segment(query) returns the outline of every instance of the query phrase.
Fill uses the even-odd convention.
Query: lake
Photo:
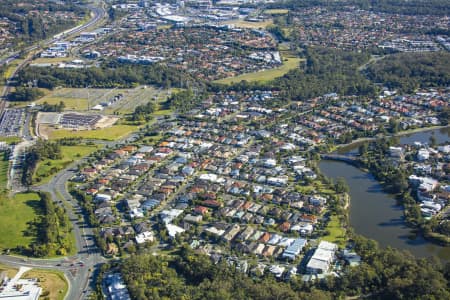
[[[325,160],[320,162],[319,167],[321,171],[325,176],[335,179],[339,177],[344,177],[350,188],[350,206],[349,210],[350,224],[354,228],[355,232],[369,238],[376,240],[381,247],[390,246],[401,249],[408,250],[416,256],[421,257],[425,257],[434,255],[445,261],[450,261],[450,247],[444,247],[433,244],[425,240],[421,237],[416,237],[406,225],[403,218],[403,208],[396,204],[394,196],[385,192],[382,187],[372,175],[344,162],[332,161]],[[399,139],[401,144],[410,144],[416,141],[427,142],[433,131],[438,142],[441,143],[449,140],[450,134],[450,128],[445,128],[403,136]]]

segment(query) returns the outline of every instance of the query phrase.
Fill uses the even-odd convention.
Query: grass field
[[[45,102],[52,105],[58,104],[62,101],[65,105],[65,110],[67,110],[86,111],[88,108],[88,102],[87,98],[63,98],[48,96],[50,97],[44,97],[35,103],[38,104],[42,104]]]
[[[283,61],[283,65],[276,68],[252,73],[248,73],[233,77],[226,78],[214,81],[217,83],[224,84],[228,84],[237,83],[241,81],[245,80],[249,82],[263,82],[261,83],[267,82],[275,78],[280,77],[287,73],[289,71],[298,67],[299,63],[302,59],[295,57],[287,57],[285,61]]]
[[[14,144],[19,143],[22,139],[19,137],[6,137],[0,136],[0,142],[6,142],[8,144]]]
[[[38,177],[41,180],[39,182],[40,184],[48,182],[54,174],[63,169],[68,165],[75,160],[90,154],[100,147],[96,145],[81,145],[79,146],[61,146],[62,159],[56,160],[45,160],[39,163],[38,164],[34,175],[33,181],[36,182]]]
[[[3,196],[0,200],[0,218],[1,222],[0,229],[0,249],[7,249],[14,248],[18,246],[28,246],[34,237],[25,235],[28,227],[27,223],[36,217],[36,207],[38,206],[40,198],[36,193],[23,193],[15,195],[11,200]]]
[[[4,152],[0,152],[0,190],[2,190],[6,189],[8,177],[9,160],[4,161],[3,158]]]
[[[47,292],[49,293],[47,297],[51,300],[63,300],[68,290],[68,284],[62,272],[36,269],[32,269],[23,275],[24,278],[38,278],[40,286],[43,288],[43,294]]]
[[[21,278],[38,278],[40,286],[43,288],[43,292],[45,295],[48,291],[48,299],[53,300],[63,300],[68,290],[68,284],[62,272],[54,271],[50,270],[32,269],[25,273]],[[4,265],[0,265],[0,272],[6,272],[6,275],[10,278],[14,277],[17,273],[18,269]]]
[[[264,10],[265,15],[266,14],[273,15],[283,15],[288,13],[290,11],[287,9],[268,9]]]
[[[265,28],[270,25],[273,25],[273,20],[271,19],[269,20],[268,20],[260,22],[251,22],[243,20],[235,20],[224,22],[224,24],[230,24],[240,28],[247,28],[254,29]]]
[[[335,243],[339,245],[340,247],[344,247],[346,243],[345,232],[345,231],[342,227],[337,216],[336,215],[332,215],[328,224],[326,228],[329,231],[329,235],[322,237],[322,239],[326,241]]]
[[[17,67],[19,64],[23,62],[23,59],[16,59],[8,65],[8,67],[4,73],[3,78],[6,79],[10,78],[14,71]]]
[[[6,272],[6,274],[9,278],[13,278],[17,273],[18,271],[19,270],[2,264],[0,264],[0,273],[2,272]]]
[[[57,64],[63,62],[69,62],[75,59],[72,57],[59,57],[57,58],[38,58],[34,60],[33,60],[32,64],[44,64],[48,63],[53,64]]]
[[[106,128],[94,130],[75,131],[63,129],[55,130],[50,133],[49,136],[50,139],[61,139],[65,137],[71,138],[76,137],[87,139],[112,140],[116,140],[126,136],[132,132],[137,130],[139,126],[127,125],[114,125],[114,126]]]

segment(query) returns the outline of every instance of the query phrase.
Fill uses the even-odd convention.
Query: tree
[[[348,193],[350,189],[345,179],[341,177],[339,177],[336,182],[335,185],[335,189],[337,193]]]
[[[393,134],[394,134],[398,133],[399,129],[399,121],[395,118],[390,118],[389,121],[389,132]]]

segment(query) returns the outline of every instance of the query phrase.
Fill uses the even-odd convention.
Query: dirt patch
[[[109,127],[115,124],[119,119],[118,117],[110,116],[103,116],[97,123],[95,126],[97,128],[104,128]]]

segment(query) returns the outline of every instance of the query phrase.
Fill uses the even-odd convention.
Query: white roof
[[[319,244],[318,248],[327,250],[332,251],[333,251],[337,250],[338,246],[336,244],[326,241],[321,241]]]
[[[145,231],[137,235],[136,236],[135,238],[137,243],[140,244],[141,244],[147,241],[153,241],[153,233],[149,231]]]
[[[182,233],[186,231],[182,228],[178,226],[171,224],[166,224],[166,228],[168,232],[168,235],[173,238],[174,236],[175,238],[176,234]]]
[[[320,260],[314,259],[316,258],[311,258],[307,265],[307,269],[321,270],[323,273],[327,271],[329,267],[329,266],[328,262]]]

